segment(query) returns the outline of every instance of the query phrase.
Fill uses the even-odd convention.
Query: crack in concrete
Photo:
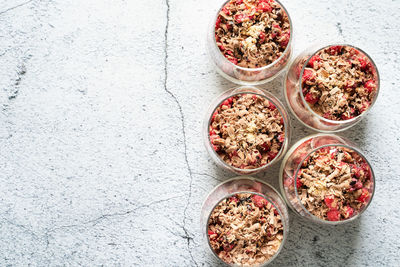
[[[0,11],[0,15],[2,15],[10,11],[23,6],[28,4],[34,0],[30,0],[28,1],[15,6],[9,8],[4,10],[5,11]]]
[[[170,7],[169,0],[165,0],[166,8],[167,8],[166,15],[166,25],[164,35],[165,40],[164,51],[165,56],[164,57],[164,89],[166,93],[170,95],[175,102],[178,108],[180,114],[181,120],[181,125],[183,138],[184,152],[184,157],[190,179],[189,184],[189,191],[188,196],[184,210],[183,224],[182,228],[185,235],[182,237],[187,240],[187,248],[189,255],[195,266],[199,266],[198,265],[194,258],[190,247],[190,243],[193,239],[190,234],[186,226],[187,216],[187,211],[189,206],[192,193],[192,187],[193,177],[191,168],[189,164],[187,154],[187,150],[185,124],[185,119],[182,107],[177,98],[168,88],[167,84],[168,80],[168,37],[170,14]]]

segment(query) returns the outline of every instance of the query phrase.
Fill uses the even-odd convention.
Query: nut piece
[[[214,149],[218,154],[227,164],[240,169],[254,169],[265,165],[272,161],[277,155],[281,149],[285,139],[283,118],[274,104],[273,104],[265,98],[255,94],[239,94],[225,100],[215,111],[212,117],[209,128],[210,142]]]
[[[226,199],[220,202],[212,212],[208,224],[208,235],[210,245],[220,259],[229,264],[234,264],[242,266],[255,266],[260,265],[269,260],[278,251],[283,239],[283,226],[280,215],[273,205],[264,198],[258,195],[247,193],[242,193]]]
[[[278,3],[272,0],[247,0],[245,1],[231,0],[220,10],[215,26],[215,36],[217,44],[220,50],[229,61],[239,66],[249,68],[259,68],[270,64],[277,60],[285,50],[288,44],[290,37],[290,22],[288,17],[284,10]]]
[[[375,97],[377,92],[377,82],[374,74],[375,70],[372,64],[363,53],[352,47],[348,46],[332,46],[321,50],[314,55],[309,61],[307,67],[305,68],[302,80],[303,94],[310,107],[318,114],[327,119],[340,121],[341,120],[348,120],[358,116],[364,112],[369,108]]]
[[[346,220],[357,214],[368,202],[370,198],[373,185],[371,178],[372,174],[369,166],[365,160],[356,152],[348,148],[340,146],[324,147],[312,153],[303,163],[299,171],[298,178],[299,183],[297,186],[301,202],[309,212],[321,219],[332,221]]]

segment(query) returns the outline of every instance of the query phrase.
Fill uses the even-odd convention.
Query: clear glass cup
[[[207,34],[207,47],[208,53],[218,72],[225,78],[234,83],[242,85],[259,85],[271,81],[283,71],[288,64],[292,54],[293,24],[288,12],[284,6],[279,1],[275,0],[282,8],[289,18],[290,26],[290,38],[287,46],[285,50],[279,58],[270,64],[266,66],[258,68],[247,68],[238,66],[228,60],[221,52],[217,45],[215,37],[215,24],[220,11],[230,0],[223,2],[216,13],[212,18]]]
[[[279,181],[281,193],[289,207],[297,214],[314,222],[330,225],[335,225],[344,223],[355,220],[357,218],[367,209],[373,197],[375,189],[375,177],[371,165],[365,157],[356,146],[346,139],[342,137],[332,134],[314,134],[300,140],[293,145],[283,159],[279,173]],[[301,202],[297,190],[297,186],[298,173],[304,160],[310,155],[321,148],[335,146],[348,148],[354,151],[368,164],[370,172],[371,187],[369,191],[370,197],[367,203],[353,216],[348,219],[339,221],[330,221],[321,219],[308,211]]]
[[[282,249],[286,241],[289,231],[289,214],[285,202],[277,191],[270,185],[262,181],[249,176],[242,176],[230,179],[220,184],[214,188],[212,192],[209,193],[203,204],[201,212],[201,230],[204,244],[213,255],[222,263],[226,263],[220,259],[210,245],[208,235],[208,223],[212,212],[217,205],[223,200],[237,194],[244,193],[249,193],[259,195],[264,198],[273,205],[280,215],[283,226],[283,238],[278,251],[267,261],[260,266],[265,266],[275,259]]]
[[[302,124],[311,129],[321,132],[336,132],[345,130],[353,126],[364,118],[374,104],[378,96],[380,84],[379,73],[377,68],[371,57],[362,50],[351,45],[345,44],[333,44],[324,46],[316,45],[310,47],[304,51],[295,58],[290,66],[286,75],[284,86],[284,95],[287,103],[291,111]],[[367,58],[372,64],[377,88],[377,92],[374,99],[368,109],[358,116],[351,119],[339,121],[326,119],[312,110],[308,103],[306,101],[302,92],[302,81],[305,68],[312,57],[321,50],[331,46],[337,46],[335,45],[348,46],[354,48]]]
[[[225,91],[214,100],[209,107],[206,113],[203,125],[203,137],[206,149],[211,157],[217,164],[219,166],[225,169],[241,175],[255,174],[264,170],[271,166],[282,158],[286,151],[288,147],[290,140],[290,121],[287,112],[281,102],[274,96],[270,93],[262,89],[252,86],[241,86]],[[276,107],[283,119],[284,129],[284,135],[285,137],[281,148],[279,152],[273,160],[267,164],[255,169],[243,169],[232,166],[226,163],[218,154],[213,148],[210,139],[209,130],[213,114],[216,108],[220,106],[222,102],[231,97],[242,94],[254,94],[267,99],[269,101]]]

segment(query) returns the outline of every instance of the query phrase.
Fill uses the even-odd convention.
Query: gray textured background
[[[205,55],[205,30],[219,1],[211,0],[127,1],[119,0],[51,1],[1,0],[0,5],[0,264],[44,266],[64,265],[209,266],[217,263],[203,248],[199,232],[199,215],[202,202],[209,191],[219,182],[235,175],[221,171],[211,160],[204,149],[201,133],[201,124],[207,104],[216,96],[234,85],[219,77]],[[296,54],[317,40],[345,41],[359,46],[373,57],[381,73],[381,94],[371,113],[359,125],[341,134],[355,140],[371,161],[377,176],[376,194],[371,205],[361,218],[352,224],[335,227],[323,227],[309,223],[291,214],[291,233],[283,251],[272,265],[293,266],[307,265],[334,266],[399,266],[400,215],[399,211],[400,127],[399,52],[400,2],[392,0],[373,1],[319,0],[305,1],[285,0],[285,4],[294,22]],[[311,133],[293,119],[293,142]],[[279,163],[259,177],[276,185]],[[264,87],[281,97],[282,83],[281,77]]]

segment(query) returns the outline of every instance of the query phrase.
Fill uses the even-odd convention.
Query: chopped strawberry
[[[285,139],[285,135],[286,134],[283,133],[279,134],[278,138],[279,142],[283,143]]]
[[[288,45],[290,38],[290,32],[284,32],[281,37],[279,42],[282,47],[286,47]]]
[[[216,135],[216,132],[214,130],[210,130],[209,135],[211,136]]]
[[[331,46],[329,49],[329,53],[332,55],[338,55],[341,51],[343,47],[344,46]]]
[[[268,108],[273,111],[277,108],[276,107],[274,104],[270,103],[269,104]]]
[[[362,187],[362,192],[360,196],[357,198],[357,202],[358,201],[362,203],[367,202],[369,198],[370,194],[368,190],[369,189],[363,188]]]
[[[257,101],[258,97],[257,95],[252,95],[252,99],[255,101]]]
[[[231,107],[231,103],[227,100],[223,101],[221,105],[220,105],[222,109],[223,106],[227,106],[228,108]]]
[[[234,57],[227,57],[227,59],[231,62],[236,65],[238,64],[238,59]]]
[[[272,7],[266,2],[260,2],[257,7],[257,11],[267,12],[271,13],[269,12],[272,12]]]
[[[253,195],[252,198],[252,200],[257,207],[262,208],[267,204],[267,200],[264,198],[258,195]]]
[[[236,4],[239,5],[243,3],[243,0],[236,0]]]
[[[299,176],[296,181],[296,186],[298,189],[302,187],[303,185],[303,184],[300,179]]]
[[[277,155],[279,153],[273,152],[268,152],[267,154],[269,159],[272,161]]]
[[[218,152],[219,151],[219,147],[215,145],[212,145],[212,146],[214,150],[214,151]]]
[[[230,104],[234,103],[233,102],[233,97],[228,98],[227,100],[229,103]]]
[[[360,66],[361,70],[365,70],[364,71],[368,69],[369,65],[369,64],[366,58],[364,57],[361,57],[357,58],[360,63]]]
[[[308,65],[312,68],[314,68],[316,66],[315,63],[315,62],[319,62],[321,59],[319,55],[314,55],[309,61]]]
[[[327,195],[326,197],[325,195],[324,201],[327,206],[330,210],[336,210],[337,208],[337,204],[334,196],[332,195]]]
[[[312,80],[315,78],[315,74],[313,70],[309,69],[305,69],[303,75],[302,80],[303,82],[307,81]]]
[[[208,230],[208,235],[211,240],[213,240],[217,238],[218,234],[210,230]]]
[[[329,210],[331,211],[327,212],[327,217],[329,221],[339,221],[340,219],[340,212],[337,210]]]
[[[266,36],[267,35],[263,32],[260,32],[259,37],[259,43],[262,43],[260,44],[264,43]]]
[[[354,116],[350,115],[344,113],[344,114],[341,115],[341,119],[344,120],[348,120],[354,118]]]
[[[215,111],[212,116],[211,121],[212,123],[215,119],[215,117],[219,114],[217,113],[219,112]]]
[[[220,27],[221,19],[218,15],[217,21],[216,19],[215,29],[219,29]]]
[[[280,124],[283,125],[284,125],[284,121],[282,117],[280,120]]]
[[[226,6],[222,8],[222,10],[225,14],[229,16],[230,14],[231,16],[231,11],[226,7],[229,5],[226,5]]]
[[[234,17],[234,18],[237,23],[241,23],[245,21],[248,21],[250,19],[248,15],[244,14],[236,14]]]
[[[275,208],[274,210],[274,215],[277,216],[279,215],[279,213]]]
[[[232,202],[238,203],[239,201],[239,199],[235,196],[233,196],[229,198],[229,201]]]
[[[314,97],[309,91],[305,96],[305,100],[309,103],[314,105],[316,103],[320,100],[319,99],[318,97]]]
[[[225,47],[221,44],[218,44],[218,49],[219,47],[220,51],[223,51],[221,52],[225,51]]]
[[[368,93],[370,93],[376,88],[375,83],[373,80],[371,80],[367,81],[364,85],[364,86],[368,91]]]
[[[269,149],[270,147],[268,143],[266,142],[260,145],[264,151],[270,150]]]
[[[353,216],[354,212],[354,209],[349,206],[346,206],[345,208],[344,206],[345,218],[349,218]]]

